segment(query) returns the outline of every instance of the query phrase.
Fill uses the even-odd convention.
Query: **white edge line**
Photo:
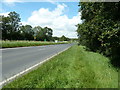
[[[56,56],[70,48],[72,46],[69,46],[69,47],[60,52],[59,52],[56,54],[42,61],[37,64],[34,65],[23,71],[5,80],[1,82],[0,83],[0,87],[6,83],[10,81],[23,74],[26,72],[29,72],[27,71],[31,70],[36,67],[43,63]]]

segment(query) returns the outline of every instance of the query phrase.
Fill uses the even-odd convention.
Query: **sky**
[[[46,27],[46,26],[53,29],[53,36],[56,36],[61,37],[63,35],[70,38],[77,38],[77,31],[76,33],[77,27],[75,25],[79,24],[77,23],[82,23],[81,17],[81,13],[77,11],[79,10],[78,4],[80,3],[76,2],[44,2],[25,2],[21,1],[19,2],[15,2],[15,0],[11,0],[11,2],[2,2],[2,8],[0,10],[0,15],[2,15],[7,16],[9,12],[15,11],[16,12],[20,15],[21,21],[22,24],[24,25],[28,24],[32,26],[33,27],[37,26]]]

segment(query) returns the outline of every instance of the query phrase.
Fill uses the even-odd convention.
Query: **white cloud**
[[[24,0],[3,0],[2,2],[7,5],[11,7],[11,6],[15,6],[15,2],[19,2],[20,3],[24,2]]]
[[[6,13],[0,13],[0,15],[4,15],[6,18],[8,16],[9,12],[4,12]]]
[[[74,16],[71,18],[70,18],[66,15],[64,13],[66,7],[68,7],[64,4],[59,4],[55,9],[51,11],[47,8],[40,8],[39,10],[33,11],[31,16],[28,18],[27,22],[23,22],[23,24],[29,24],[33,26],[34,28],[34,26],[38,26],[38,25],[42,27],[46,27],[45,26],[49,27],[53,29],[53,36],[59,36],[59,37],[63,35],[64,35],[71,38],[77,37],[76,31],[77,27],[74,25],[78,25],[76,24],[83,22],[80,19],[80,13],[77,14],[79,15]]]

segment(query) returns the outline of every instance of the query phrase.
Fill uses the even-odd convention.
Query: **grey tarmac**
[[[40,62],[41,62],[46,59],[49,58],[54,55],[60,52],[73,45],[74,44],[60,44],[58,45],[49,45],[41,46],[27,47],[11,48],[1,49],[2,51],[2,62],[1,61],[0,63],[2,63],[2,77],[2,81],[15,75],[20,72],[21,72],[26,69]]]

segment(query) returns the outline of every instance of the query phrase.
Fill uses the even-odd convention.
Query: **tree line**
[[[78,29],[77,30],[78,34],[79,44],[86,46],[89,50],[96,52],[102,53],[102,54],[107,56],[110,57],[111,63],[116,66],[120,67],[120,34],[120,2],[81,2],[79,3],[80,9],[79,11],[82,13],[81,17],[83,21],[83,23],[77,25]]]
[[[43,28],[39,26],[35,26],[34,28],[30,25],[22,25],[20,19],[21,21],[20,15],[14,11],[12,12],[10,12],[6,17],[3,15],[0,16],[0,23],[1,25],[0,30],[1,28],[0,33],[2,30],[2,40],[30,40],[45,41],[53,41],[57,39],[61,41],[66,41],[70,40],[70,39],[64,36],[64,35],[58,39],[58,37],[56,38],[57,37],[52,37],[53,33],[53,30],[51,28],[45,27]]]

